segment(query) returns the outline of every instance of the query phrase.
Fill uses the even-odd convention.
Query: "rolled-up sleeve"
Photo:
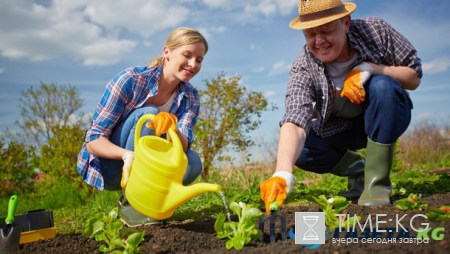
[[[313,96],[315,94],[312,90],[312,80],[309,74],[300,65],[298,61],[296,61],[291,68],[287,88],[285,100],[285,114],[280,122],[280,126],[287,122],[290,122],[302,127],[305,131],[309,132],[311,125],[312,120],[313,104],[314,99]]]

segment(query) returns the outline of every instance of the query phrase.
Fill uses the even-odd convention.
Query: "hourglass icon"
[[[303,220],[308,227],[308,229],[303,236],[303,240],[319,240],[317,233],[313,230],[313,226],[318,222],[318,217],[320,216],[303,216]]]

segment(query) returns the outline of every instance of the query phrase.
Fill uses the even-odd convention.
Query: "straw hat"
[[[343,2],[339,0],[299,0],[298,10],[299,16],[292,20],[289,25],[291,28],[301,30],[319,26],[333,21],[350,14],[356,9],[356,4],[351,2]]]

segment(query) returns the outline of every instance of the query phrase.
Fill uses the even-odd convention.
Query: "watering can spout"
[[[165,206],[165,210],[172,210],[191,199],[200,194],[206,192],[217,192],[221,191],[221,186],[216,184],[204,183],[199,183],[188,186],[183,186],[182,184],[174,183],[171,187],[167,196]]]

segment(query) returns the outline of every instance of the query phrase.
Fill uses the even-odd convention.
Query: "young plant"
[[[134,230],[123,230],[123,225],[118,216],[118,208],[116,207],[106,215],[102,212],[97,214],[93,217],[88,219],[85,224],[83,232],[86,237],[93,238],[97,241],[102,241],[107,244],[100,244],[99,251],[102,252],[106,252],[114,254],[120,253],[131,254],[140,253],[139,246],[144,239],[145,231],[141,232]],[[122,251],[118,249],[124,249]]]
[[[422,211],[422,209],[426,209],[428,206],[428,205],[421,201],[421,195],[419,195],[411,193],[408,197],[395,201],[396,207],[401,210],[417,210]]]
[[[430,208],[426,214],[426,215],[428,218],[428,220],[433,221],[443,222],[450,219],[450,206],[442,206],[439,208]]]
[[[325,214],[325,223],[328,230],[332,230],[340,226],[345,228],[347,224],[347,216],[341,218],[340,222],[337,214],[346,208],[347,208],[351,201],[347,201],[345,197],[340,196],[336,196],[328,199],[323,194],[318,197],[312,196],[306,196],[306,199],[311,202],[313,202],[319,205]],[[351,225],[353,225],[353,219],[355,218],[351,217],[349,223]]]
[[[215,222],[214,227],[217,234],[216,237],[220,239],[227,238],[226,247],[228,249],[235,248],[236,250],[240,250],[253,239],[257,239],[262,236],[262,232],[256,228],[256,221],[264,216],[264,213],[255,205],[250,204],[231,202],[230,206],[230,210],[234,212],[238,216],[239,222],[225,221],[227,217],[223,214],[219,214]]]

